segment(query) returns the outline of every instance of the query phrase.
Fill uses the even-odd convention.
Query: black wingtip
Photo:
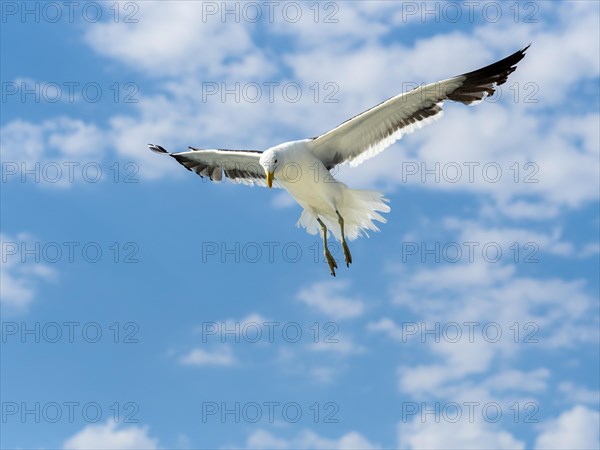
[[[152,144],[148,144],[149,149],[156,153],[163,154],[168,154],[168,152],[162,147],[158,145]]]
[[[515,55],[519,54],[521,58],[520,57],[519,62],[525,55],[528,49],[530,48],[531,44],[530,42],[529,44],[528,44],[517,52],[516,51]],[[515,56],[513,55],[512,55],[510,56]]]
[[[447,95],[448,99],[466,104],[472,104],[480,101],[487,96],[493,95],[497,86],[504,84],[507,80],[509,75],[515,71],[519,62],[524,58],[527,50],[531,44],[530,42],[527,46],[507,57],[494,63],[480,69],[467,73],[461,75],[464,79],[461,86]]]

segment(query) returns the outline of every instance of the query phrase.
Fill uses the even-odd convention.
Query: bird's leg
[[[324,254],[326,258],[328,264],[331,271],[331,275],[335,277],[335,268],[337,268],[337,264],[330,252],[327,245],[327,228],[320,218],[316,217],[318,222],[322,228],[323,232],[323,236]]]
[[[352,257],[348,246],[346,242],[344,231],[344,220],[340,214],[337,210],[336,211],[338,218],[338,222],[341,228],[342,244],[343,249],[345,258],[345,261],[348,268],[351,263],[352,263]]]

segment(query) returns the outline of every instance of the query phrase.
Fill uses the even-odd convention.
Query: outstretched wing
[[[376,155],[405,135],[441,117],[442,113],[442,102],[447,99],[465,104],[472,104],[482,101],[485,97],[494,93],[496,87],[506,82],[509,75],[516,69],[516,65],[525,55],[528,46],[502,60],[481,69],[438,82],[422,86],[391,98],[376,106],[348,120],[332,130],[310,141],[309,146],[314,155],[322,161],[329,170],[339,164],[349,162],[353,167]]]
[[[169,155],[189,170],[194,172],[201,177],[208,177],[209,179],[217,182],[222,180],[224,176],[238,183],[266,186],[266,173],[258,161],[262,152],[250,150],[231,150],[211,149],[203,150],[190,147],[190,151],[174,153],[169,153],[162,147],[157,145],[149,144],[149,148],[156,153]]]

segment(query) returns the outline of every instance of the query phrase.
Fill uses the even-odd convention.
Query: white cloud
[[[322,339],[317,343],[313,343],[308,347],[313,351],[327,353],[335,353],[343,355],[348,355],[361,353],[365,351],[365,348],[353,342],[353,340],[347,335],[341,333],[337,333],[331,339],[335,339],[336,342],[329,342]]]
[[[375,322],[369,322],[367,325],[367,330],[372,331],[378,332],[382,332],[388,335],[392,339],[402,342],[406,342],[408,338],[407,337],[407,332],[397,325],[392,319],[387,318],[383,318]]]
[[[300,347],[294,346],[278,346],[276,356],[273,361],[276,366],[287,378],[302,378],[312,384],[329,384],[338,380],[342,374],[348,370],[349,365],[346,361],[349,356],[363,353],[364,349],[345,337],[336,333],[335,337],[339,342],[311,344]]]
[[[457,342],[442,342],[421,346],[430,350],[437,360],[443,361],[442,363],[424,364],[413,366],[400,366],[398,370],[399,378],[399,386],[401,390],[415,396],[422,395],[442,395],[449,386],[460,381],[469,376],[486,373],[490,368],[497,354],[497,350],[490,344],[480,339],[473,342],[464,339]]]
[[[454,424],[443,420],[437,424],[430,415],[428,421],[416,420],[406,423],[400,423],[398,427],[399,437],[399,448],[406,449],[495,449],[508,449],[513,450],[526,448],[524,444],[508,432],[488,424],[477,421],[470,422],[466,420],[460,420]]]
[[[592,312],[595,303],[582,280],[567,281],[558,278],[540,279],[520,276],[514,266],[476,262],[469,264],[442,265],[438,267],[417,269],[414,273],[401,272],[402,281],[396,284],[393,292],[395,302],[420,318],[418,325],[420,332],[414,335],[408,333],[388,318],[372,323],[369,328],[374,331],[380,331],[395,339],[408,339],[409,345],[418,346],[428,352],[433,361],[410,366],[401,365],[398,370],[400,390],[418,397],[425,395],[442,397],[462,395],[470,389],[481,389],[476,397],[472,392],[470,399],[493,398],[497,395],[518,391],[536,393],[546,390],[549,373],[542,367],[529,372],[505,370],[501,379],[493,375],[474,385],[471,376],[490,374],[494,365],[512,361],[527,350],[543,350],[551,352],[559,348],[575,348],[582,345],[594,345],[598,340],[598,319]],[[448,324],[458,324],[462,337],[453,341],[454,327],[448,338],[443,331]],[[438,342],[431,336],[423,341],[423,329],[434,329]],[[468,323],[474,324],[472,337]]]
[[[600,252],[600,243],[598,242],[590,242],[592,243],[585,244],[583,248],[581,250],[579,254],[580,258],[585,258],[598,255]]]
[[[193,349],[187,354],[180,357],[179,362],[184,365],[195,366],[231,366],[235,364],[235,358],[231,349],[229,346],[221,345],[216,350],[211,351],[200,348]]]
[[[514,369],[504,370],[486,379],[484,383],[491,391],[499,392],[512,391],[538,392],[542,392],[546,390],[548,386],[548,381],[550,377],[550,371],[545,368],[540,368],[529,372],[526,372]]]
[[[65,161],[79,161],[86,158],[92,159],[101,156],[107,145],[102,131],[94,124],[86,123],[80,120],[66,117],[59,117],[45,121],[40,124],[36,124],[19,119],[13,120],[2,127],[2,161],[20,161],[35,162],[51,160]]]
[[[586,2],[567,2],[556,5],[552,10],[562,19],[558,22],[542,20],[543,26],[538,28],[531,36],[532,47],[531,58],[527,67],[527,79],[535,82],[539,86],[540,98],[540,105],[547,107],[563,104],[570,94],[577,83],[583,80],[592,80],[600,75],[600,62],[597,57],[600,52],[600,43],[589,30],[598,30],[598,17],[596,5]],[[486,31],[486,37],[493,38],[493,30],[490,26]],[[542,10],[550,11],[549,5],[543,5]],[[563,70],[566,66],[570,70]]]
[[[504,282],[514,276],[516,269],[512,266],[504,266],[476,259],[473,263],[453,264],[439,264],[438,267],[418,269],[413,273],[409,284],[395,292],[394,296],[398,303],[404,303],[403,297],[411,290],[415,295],[417,289],[423,289],[427,292],[438,293],[447,289],[452,293],[474,288],[492,286]],[[436,306],[428,301],[419,306],[417,297],[411,297],[411,305],[421,311]]]
[[[256,75],[268,76],[271,71],[271,63],[252,41],[250,24],[244,20],[237,23],[233,19],[222,21],[220,14],[213,16],[207,14],[206,3],[198,2],[173,1],[168,3],[158,2],[142,2],[137,6],[136,23],[130,23],[109,21],[90,24],[85,28],[85,40],[96,52],[120,62],[150,77],[193,75],[202,74],[205,79],[215,79],[229,75],[247,76]],[[222,5],[210,1],[214,5]]]
[[[324,384],[331,383],[339,373],[345,369],[344,360],[349,356],[363,353],[366,349],[354,341],[351,335],[340,333],[336,324],[322,323],[318,329],[313,329],[310,323],[289,322],[269,319],[257,312],[253,312],[239,320],[231,318],[225,320],[205,322],[193,329],[194,334],[200,335],[205,347],[196,347],[178,359],[180,364],[194,366],[236,366],[242,363],[254,361],[263,357],[287,375],[305,377],[311,382]],[[233,343],[249,344],[243,354],[235,354],[231,348]],[[268,353],[261,353],[262,349]]]
[[[510,250],[514,243],[518,243],[520,251],[524,252],[522,248],[529,243],[535,245],[540,252],[553,254],[561,256],[570,256],[575,254],[574,245],[561,239],[562,231],[555,227],[551,233],[542,233],[533,231],[525,228],[489,227],[480,222],[453,218],[448,218],[444,220],[444,224],[449,230],[458,232],[458,238],[459,242],[474,242],[484,245],[492,243],[499,245],[503,252],[509,253],[513,252],[512,258],[513,260],[518,256],[517,262],[522,262],[525,256],[515,254],[516,250]],[[481,257],[483,252],[474,252],[476,257]],[[534,250],[529,249],[526,253],[530,253]],[[538,260],[538,256],[533,259]]]
[[[12,120],[1,128],[2,140],[0,151],[3,167],[3,182],[34,183],[44,187],[70,187],[81,181],[96,182],[110,177],[108,167],[104,166],[106,151],[111,145],[110,137],[94,123],[87,123],[81,120],[64,117],[59,117],[46,120],[38,124],[19,119]]]
[[[284,449],[289,448],[288,442],[285,439],[279,438],[264,430],[257,430],[250,435],[247,440],[246,444],[247,448],[256,449],[254,448],[271,449]]]
[[[592,390],[585,387],[576,385],[569,381],[559,383],[558,388],[559,392],[564,396],[566,400],[574,404],[577,403],[584,403],[597,406],[600,401],[600,390]]]
[[[351,287],[349,281],[335,281],[317,282],[302,290],[298,293],[297,298],[304,303],[315,310],[328,316],[335,320],[340,320],[349,319],[361,316],[364,312],[364,305],[363,301],[343,293]]]
[[[482,205],[481,210],[482,217],[496,218],[500,215],[516,220],[536,220],[540,221],[554,218],[558,216],[562,209],[560,205],[554,204],[548,200],[532,201],[509,199],[494,199],[493,202],[486,202]]]
[[[468,264],[443,265],[439,267],[418,269],[405,281],[397,284],[394,294],[395,302],[425,317],[427,321],[446,323],[453,321],[460,323],[471,320],[483,323],[498,323],[509,336],[512,331],[507,327],[516,322],[523,326],[530,322],[540,327],[537,332],[531,331],[539,341],[539,346],[552,347],[568,347],[584,343],[596,342],[597,321],[591,313],[594,303],[584,280],[565,280],[558,278],[531,278],[519,275],[515,265],[476,262]]]
[[[309,430],[305,430],[295,437],[287,439],[277,437],[265,430],[257,430],[250,435],[246,442],[246,447],[250,449],[260,448],[265,449],[329,449],[350,450],[354,449],[359,450],[367,450],[379,448],[378,446],[372,443],[360,433],[353,431],[346,433],[337,439],[325,438]]]
[[[389,21],[389,14],[395,10],[396,6],[384,1],[371,1],[367,2],[344,2],[328,4],[324,3],[318,5],[304,4],[302,14],[298,21],[291,23],[285,20],[274,20],[270,30],[276,35],[281,35],[293,39],[295,45],[303,49],[308,49],[323,46],[324,41],[344,52],[350,48],[365,41],[369,42],[381,38],[391,29],[392,25]]]
[[[333,382],[335,373],[334,369],[330,367],[314,367],[308,371],[310,375],[317,383],[328,384]]]
[[[241,319],[235,319],[231,318],[226,320],[205,322],[200,326],[195,327],[193,331],[202,335],[203,342],[213,340],[223,342],[229,342],[233,341],[237,342],[245,340],[252,341],[255,339],[259,341],[263,339],[268,341],[269,337],[265,335],[269,329],[267,323],[272,321],[266,318],[257,312],[254,312]]]
[[[576,405],[571,409],[562,413],[558,418],[542,424],[543,431],[536,440],[535,449],[595,449],[600,448],[600,414],[596,411],[590,409],[584,406]]]
[[[158,448],[158,440],[149,436],[147,427],[127,426],[129,427],[118,427],[117,424],[109,420],[106,424],[93,425],[89,425],[79,432],[65,441],[63,445],[63,449],[74,450],[94,449],[103,450],[113,449],[116,450],[149,450]]]
[[[22,233],[15,237],[2,233],[0,237],[0,243],[2,247],[2,269],[0,273],[0,302],[4,313],[21,313],[27,310],[37,293],[39,282],[57,281],[58,276],[57,271],[44,263],[32,260],[35,256],[24,256],[22,249],[30,250],[35,249],[36,243],[32,236]]]

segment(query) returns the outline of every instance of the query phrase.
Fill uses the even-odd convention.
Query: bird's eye
[[[279,161],[276,159],[275,158],[274,163],[277,163]]]

